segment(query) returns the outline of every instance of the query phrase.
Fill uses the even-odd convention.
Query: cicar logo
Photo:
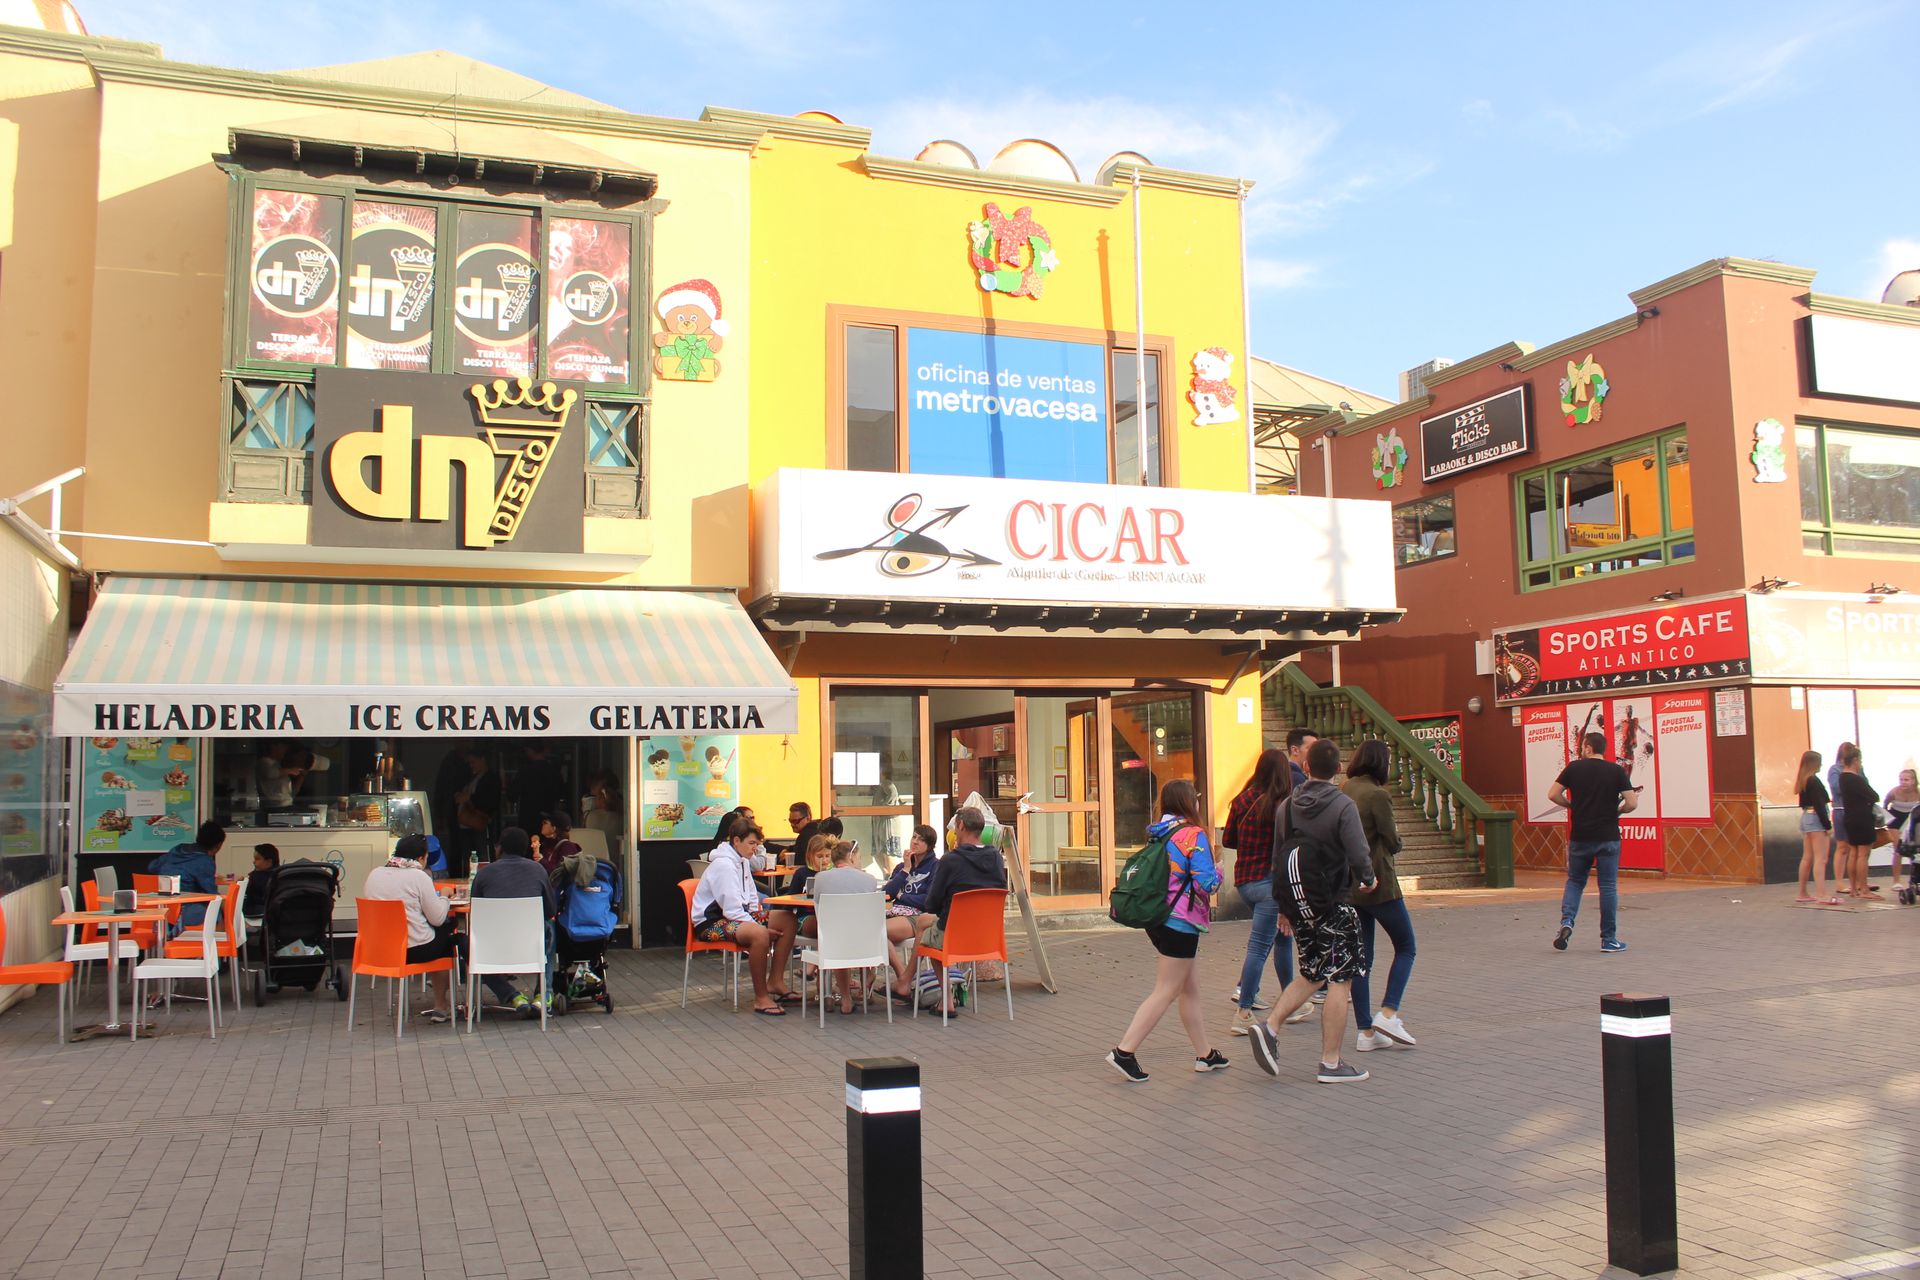
[[[305,318],[331,305],[339,283],[339,262],[332,249],[318,239],[302,234],[287,234],[268,241],[256,254],[252,267],[252,289],[269,310],[290,318]]]
[[[476,383],[469,389],[482,430],[476,436],[414,435],[412,405],[382,405],[379,430],[344,433],[328,452],[326,463],[333,487],[345,507],[373,519],[442,521],[450,519],[457,467],[462,478],[464,515],[460,544],[479,550],[511,541],[536,494],[579,392],[522,378]],[[377,464],[377,480],[370,482],[364,466],[369,460]]]

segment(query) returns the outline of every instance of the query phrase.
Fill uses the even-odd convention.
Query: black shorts
[[[1311,925],[1296,925],[1294,939],[1298,960],[1298,973],[1315,982],[1343,983],[1368,974],[1359,938],[1358,913],[1351,905],[1336,905],[1328,916]]]
[[[1161,925],[1148,927],[1145,932],[1158,953],[1169,958],[1192,959],[1196,957],[1199,935]]]
[[[427,943],[409,947],[406,956],[406,964],[418,964],[450,957],[459,952],[463,954],[463,936],[455,932],[454,921],[451,915],[448,920],[434,929],[435,937]]]

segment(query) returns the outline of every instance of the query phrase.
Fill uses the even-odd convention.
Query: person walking
[[[1294,977],[1292,939],[1278,934],[1279,908],[1272,891],[1271,876],[1274,813],[1294,790],[1287,756],[1277,747],[1262,752],[1250,781],[1230,803],[1222,844],[1235,850],[1234,885],[1252,912],[1252,925],[1238,984],[1232,998],[1236,1008],[1231,1033],[1244,1037],[1255,1020],[1255,1013],[1271,1007],[1258,999],[1263,970],[1270,954],[1282,990]],[[1294,1015],[1295,1022],[1311,1015],[1305,1006]]]
[[[1149,927],[1145,932],[1158,953],[1155,987],[1139,1007],[1118,1044],[1105,1058],[1129,1083],[1143,1083],[1148,1079],[1135,1054],[1168,1009],[1177,1002],[1181,1019],[1195,1054],[1194,1072],[1206,1073],[1226,1068],[1230,1063],[1210,1043],[1203,1013],[1196,956],[1200,935],[1207,931],[1211,913],[1211,895],[1222,883],[1202,821],[1198,796],[1193,783],[1180,778],[1164,784],[1160,796],[1161,818],[1146,829],[1149,840],[1165,837],[1170,870],[1168,893],[1174,909],[1164,925]]]
[[[1370,739],[1359,746],[1348,763],[1344,792],[1355,804],[1369,848],[1375,889],[1353,894],[1353,904],[1359,920],[1363,967],[1352,980],[1351,995],[1357,1031],[1356,1051],[1365,1052],[1396,1046],[1414,1047],[1417,1043],[1400,1018],[1399,1011],[1416,958],[1416,943],[1410,915],[1398,882],[1394,858],[1403,846],[1393,816],[1391,797],[1385,789],[1390,774],[1390,757],[1385,742]],[[1372,1012],[1369,976],[1374,967],[1376,925],[1385,932],[1395,951],[1379,1013]]]
[[[1353,979],[1365,971],[1352,892],[1375,890],[1369,850],[1356,804],[1331,782],[1340,766],[1340,753],[1334,741],[1317,740],[1307,752],[1308,781],[1293,792],[1277,821],[1274,875],[1276,897],[1281,901],[1281,931],[1293,934],[1298,951],[1298,972],[1265,1020],[1250,1030],[1249,1043],[1258,1066],[1269,1075],[1279,1075],[1277,1032],[1292,1013],[1308,1004],[1318,987],[1325,985],[1318,1081],[1333,1084],[1366,1081],[1370,1073],[1345,1062],[1341,1052]]]
[[[1579,758],[1566,766],[1548,790],[1549,803],[1570,810],[1567,877],[1561,905],[1560,927],[1553,941],[1554,949],[1566,951],[1589,875],[1597,868],[1601,918],[1601,952],[1624,953],[1628,945],[1617,937],[1618,879],[1621,838],[1619,817],[1637,808],[1638,792],[1620,765],[1604,758],[1608,739],[1598,731],[1582,735]]]
[[[1819,905],[1839,905],[1839,899],[1827,893],[1825,871],[1832,828],[1829,792],[1819,776],[1822,757],[1818,751],[1809,750],[1802,753],[1796,779],[1796,788],[1800,810],[1799,829],[1802,834],[1803,854],[1799,870],[1798,902]],[[1811,883],[1813,894],[1808,892]]]
[[[1835,826],[1842,839],[1840,847],[1845,860],[1851,895],[1858,899],[1879,899],[1880,893],[1868,882],[1868,861],[1875,839],[1877,793],[1863,773],[1862,753],[1857,745],[1844,744],[1838,763],[1840,767],[1834,805]],[[1842,873],[1838,861],[1835,870],[1836,883]]]

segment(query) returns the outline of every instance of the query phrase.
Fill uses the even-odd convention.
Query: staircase
[[[1386,741],[1394,768],[1388,787],[1403,848],[1394,863],[1403,892],[1512,886],[1512,815],[1483,801],[1364,691],[1351,686],[1323,688],[1304,675],[1296,665],[1288,662],[1265,673],[1262,734],[1266,745],[1284,746],[1287,733],[1298,724],[1337,742],[1345,754],[1366,737]]]

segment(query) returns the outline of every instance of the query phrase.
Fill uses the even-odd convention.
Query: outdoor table
[[[158,907],[142,907],[130,912],[116,912],[109,909],[65,912],[53,918],[52,924],[56,927],[105,924],[108,929],[108,965],[109,1020],[107,1024],[75,1029],[70,1038],[75,1041],[89,1039],[102,1034],[116,1034],[123,1029],[119,1019],[118,961],[121,930],[124,924],[148,922],[164,927],[168,912]],[[211,900],[213,895],[197,895],[204,900]],[[137,1008],[133,1014],[137,1020],[141,1015]]]
[[[799,911],[811,911],[815,905],[815,898],[810,894],[795,894],[791,895],[776,895],[763,898],[763,905],[769,908]]]
[[[786,865],[777,865],[776,867],[752,871],[754,877],[775,880],[790,877],[798,868]]]

